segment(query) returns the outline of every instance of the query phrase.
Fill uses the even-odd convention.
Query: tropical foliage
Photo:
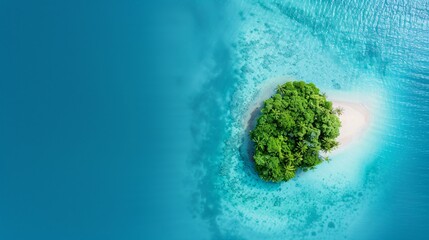
[[[302,81],[294,81],[278,86],[276,94],[264,102],[264,106],[261,111],[261,116],[258,118],[256,127],[251,132],[251,138],[255,145],[254,159],[256,170],[262,179],[275,182],[286,181],[294,177],[297,170],[300,169],[306,170],[311,169],[318,164],[327,159],[319,155],[320,151],[327,152],[339,145],[335,139],[339,134],[340,121],[338,117],[342,110],[332,108],[332,102],[327,100],[325,94],[320,93],[319,89],[312,83],[306,83]]]

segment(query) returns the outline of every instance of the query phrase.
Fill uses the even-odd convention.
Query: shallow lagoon
[[[253,239],[373,239],[378,237],[407,236],[410,225],[398,222],[396,215],[405,216],[399,211],[393,211],[393,207],[405,196],[394,192],[416,178],[400,181],[398,165],[407,164],[407,170],[412,168],[412,164],[425,159],[425,147],[415,148],[420,132],[413,127],[418,125],[421,129],[428,107],[426,98],[428,89],[424,82],[428,73],[422,62],[427,64],[428,48],[424,45],[429,39],[423,32],[428,30],[428,15],[422,12],[422,4],[402,2],[388,2],[382,3],[367,1],[356,3],[316,1],[295,1],[268,3],[248,1],[238,4],[239,19],[231,41],[232,74],[222,72],[222,63],[218,62],[213,69],[223,73],[213,78],[210,87],[215,93],[201,93],[214,98],[217,112],[206,112],[204,117],[196,120],[205,124],[204,135],[217,137],[201,142],[218,148],[207,156],[196,155],[195,159],[203,159],[201,167],[205,173],[200,179],[205,183],[199,192],[203,210],[217,237]],[[297,178],[287,183],[275,184],[262,182],[253,170],[246,150],[242,149],[246,142],[246,125],[256,104],[267,96],[265,88],[273,88],[284,79],[296,79],[314,82],[322,91],[335,97],[370,103],[373,120],[369,128],[359,139],[348,146],[331,153],[332,162],[321,164],[316,170],[298,174]],[[409,194],[416,194],[419,203],[405,201],[401,209],[407,212],[408,221],[426,220],[412,229],[415,235],[423,234],[428,223],[422,204],[426,192],[409,187]],[[410,65],[422,71],[419,75],[410,72]],[[410,158],[403,159],[404,149],[408,149]],[[207,111],[202,104],[196,111]],[[414,176],[409,170],[404,176]],[[223,88],[216,92],[217,87]]]

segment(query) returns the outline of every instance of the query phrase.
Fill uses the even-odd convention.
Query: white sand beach
[[[357,102],[353,102],[343,101],[332,99],[334,108],[341,108],[343,111],[340,116],[341,126],[340,131],[340,135],[337,139],[340,144],[340,148],[352,142],[360,137],[368,127],[370,122],[370,113],[366,105],[362,103]]]

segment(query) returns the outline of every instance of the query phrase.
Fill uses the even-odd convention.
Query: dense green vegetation
[[[288,82],[283,85],[278,86],[276,94],[269,99],[265,101],[261,116],[258,118],[256,127],[251,132],[251,138],[255,144],[254,160],[257,172],[262,179],[275,182],[282,181],[286,181],[294,177],[296,172],[300,168],[304,170],[311,169],[318,164],[327,159],[319,155],[320,151],[327,152],[339,145],[335,139],[339,134],[340,121],[338,115],[341,113],[339,109],[334,109],[332,105],[314,84],[300,81],[294,82]]]

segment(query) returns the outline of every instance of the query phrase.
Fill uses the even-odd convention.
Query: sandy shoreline
[[[334,107],[343,109],[343,113],[339,117],[341,122],[340,135],[337,139],[340,144],[340,148],[352,142],[360,137],[368,127],[370,122],[370,113],[366,105],[362,103],[358,102],[345,101],[337,100],[332,100]]]

